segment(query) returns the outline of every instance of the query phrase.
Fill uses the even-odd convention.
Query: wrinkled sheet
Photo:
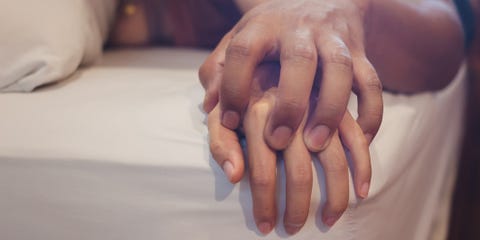
[[[0,239],[16,240],[21,239],[103,239],[275,239],[288,237],[281,226],[264,238],[256,230],[251,210],[251,199],[247,177],[235,186],[228,183],[221,170],[210,157],[207,144],[208,134],[204,121],[206,117],[199,107],[204,93],[198,81],[196,70],[208,53],[196,50],[139,49],[109,51],[96,66],[81,70],[62,83],[42,88],[31,94],[0,94]],[[462,127],[465,85],[463,69],[449,87],[439,92],[408,96],[385,93],[384,120],[379,133],[371,147],[373,175],[369,198],[362,201],[356,200],[351,187],[349,208],[335,226],[328,228],[321,223],[319,211],[325,197],[323,173],[320,165],[314,160],[315,178],[310,215],[304,228],[290,239],[306,239],[341,240],[355,239],[424,240],[431,236],[433,229],[444,229],[448,215],[448,203],[457,159]],[[280,161],[278,175],[278,194],[280,213],[283,213],[285,188],[283,167]],[[349,108],[352,113],[357,111],[353,94]]]

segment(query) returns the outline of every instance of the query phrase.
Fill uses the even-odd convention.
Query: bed
[[[230,185],[209,154],[204,114],[200,107],[203,91],[197,79],[197,68],[209,52],[187,49],[146,48],[108,51],[95,66],[80,69],[65,81],[40,88],[32,93],[10,93],[0,95],[0,239],[18,240],[22,239],[100,239],[104,240],[137,239],[269,239],[288,238],[281,225],[265,238],[258,233],[253,220],[248,182],[245,177],[238,185]],[[385,104],[383,125],[371,147],[373,175],[369,199],[358,201],[352,191],[348,209],[336,225],[331,228],[325,227],[318,216],[324,199],[322,168],[314,161],[316,172],[310,214],[305,227],[290,239],[367,239],[412,240],[441,239],[445,236],[450,198],[462,132],[466,69],[462,68],[453,82],[443,91],[408,96],[384,93]],[[278,171],[280,210],[284,205],[284,176]],[[355,97],[352,96],[349,109],[356,113]]]

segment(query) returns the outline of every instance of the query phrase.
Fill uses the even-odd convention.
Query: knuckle
[[[380,80],[377,74],[374,72],[375,73],[371,73],[370,75],[362,85],[363,85],[363,89],[364,89],[371,92],[378,93],[382,93],[383,89],[383,85]]]
[[[291,61],[293,61],[303,63],[310,63],[316,61],[316,51],[314,47],[310,44],[300,43],[299,44],[295,44],[293,48],[287,49],[286,49],[284,54],[283,56],[284,60]]]
[[[256,103],[250,107],[249,114],[249,118],[252,118],[256,120],[264,119],[267,117],[269,105],[265,102],[258,102]]]
[[[383,85],[377,76],[376,75],[368,81],[367,82],[367,88],[374,92],[378,93],[382,93],[383,89]]]
[[[276,105],[273,115],[277,122],[290,125],[293,128],[297,128],[302,120],[304,115],[307,108],[307,103],[306,103],[299,99],[281,99],[278,105]]]
[[[251,175],[251,184],[256,188],[260,190],[265,190],[274,187],[274,180],[267,176],[262,172],[259,173]]]
[[[380,108],[380,110],[375,110],[371,109],[373,110],[367,111],[367,116],[370,118],[368,119],[372,126],[375,127],[379,126],[381,121],[383,117],[383,113]]]
[[[346,110],[346,106],[342,105],[338,102],[330,102],[323,104],[318,111],[321,116],[319,117],[320,121],[324,121],[327,125],[337,126],[341,121]]]
[[[227,57],[234,58],[242,58],[240,59],[247,58],[253,56],[255,50],[253,46],[249,43],[251,41],[246,40],[243,38],[241,39],[237,38],[233,40],[232,41],[228,47],[226,53]]]
[[[210,150],[212,156],[219,165],[221,165],[225,159],[224,160],[225,156],[223,154],[224,148],[223,150],[223,145],[218,141],[211,141],[209,146]]]
[[[383,90],[383,85],[374,67],[367,58],[365,58],[360,62],[364,67],[365,71],[364,75],[365,77],[359,79],[360,83],[360,90],[367,91],[372,91],[376,93],[381,93]]]
[[[280,99],[278,107],[278,110],[287,114],[288,115],[301,115],[298,113],[302,113],[306,108],[307,103],[303,100],[298,98],[295,98],[291,97],[287,98],[284,97]]]
[[[297,189],[298,190],[309,190],[310,187],[311,189],[312,181],[312,176],[311,169],[309,172],[309,169],[305,167],[303,167],[295,169],[295,173],[290,176],[290,180],[289,182],[293,188]]]
[[[210,142],[209,147],[211,152],[213,156],[218,156],[223,149],[223,147],[221,143],[221,141],[214,140],[210,140]],[[217,160],[219,160],[218,158]]]
[[[351,56],[347,48],[343,46],[336,46],[330,53],[327,57],[326,62],[333,64],[344,66],[345,68],[352,69],[353,67],[353,61]]]
[[[323,161],[322,164],[326,172],[332,173],[335,174],[342,174],[348,172],[348,169],[347,162],[342,160],[336,159],[328,161]]]

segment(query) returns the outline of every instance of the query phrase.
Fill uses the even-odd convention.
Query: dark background
[[[480,240],[480,0],[473,0],[471,1],[476,13],[476,23],[475,38],[472,47],[468,50],[469,58],[469,81],[470,81],[467,112],[467,118],[464,142],[462,152],[461,160],[459,164],[458,175],[453,199],[450,223],[449,240]]]

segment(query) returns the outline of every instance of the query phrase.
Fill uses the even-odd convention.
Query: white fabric
[[[115,15],[116,0],[16,0],[12,1],[2,0],[0,10],[0,67],[0,91],[30,91],[43,84],[63,79],[74,72],[79,65],[91,63],[101,55],[103,44],[107,36],[109,25]]]
[[[126,239],[252,239],[261,238],[255,227],[251,211],[251,201],[247,179],[234,186],[227,182],[221,170],[209,155],[204,115],[199,108],[203,93],[197,79],[196,67],[201,63],[207,53],[188,50],[162,50],[146,49],[108,52],[100,65],[79,71],[67,81],[26,95],[13,93],[0,96],[0,239],[71,239]],[[360,240],[427,240],[436,216],[442,191],[450,192],[451,188],[445,188],[445,179],[453,179],[461,132],[465,82],[463,69],[449,87],[437,93],[429,93],[412,96],[385,94],[385,110],[383,126],[371,147],[373,174],[370,198],[359,203],[354,197],[352,189],[349,209],[331,230],[321,224],[319,210],[324,198],[322,168],[315,163],[319,175],[315,179],[310,215],[305,227],[291,239]],[[279,185],[280,213],[283,213],[284,175],[279,171]],[[278,229],[263,239],[278,239],[286,236],[280,223]],[[353,97],[349,109],[356,113]]]

